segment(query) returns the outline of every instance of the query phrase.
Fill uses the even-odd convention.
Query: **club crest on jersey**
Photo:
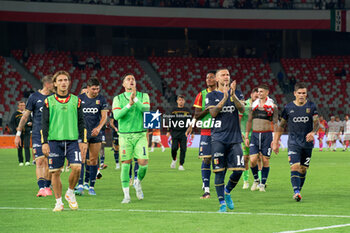
[[[217,165],[219,164],[219,159],[217,158],[215,159],[214,160],[214,164]]]
[[[306,108],[306,113],[310,113],[311,111],[311,109],[310,108]]]
[[[49,159],[49,164],[52,165],[52,159]]]
[[[96,105],[99,105],[100,104],[100,100],[96,100]]]

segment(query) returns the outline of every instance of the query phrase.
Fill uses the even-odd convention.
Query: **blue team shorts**
[[[49,162],[49,170],[51,171],[55,171],[60,169],[63,167],[66,157],[71,167],[72,166],[76,166],[81,165],[81,155],[79,147],[78,141],[49,141],[50,153],[48,158]]]
[[[249,154],[252,155],[259,154],[260,152],[263,156],[270,157],[271,153],[271,143],[273,139],[273,137],[272,132],[253,132],[251,136],[251,138],[249,148]]]
[[[288,157],[290,165],[297,164],[295,163],[300,163],[301,166],[309,167],[309,164],[311,159],[312,153],[312,149],[314,148],[303,148],[299,146],[294,145],[290,145],[288,148]]]
[[[200,140],[199,154],[199,158],[209,158],[213,157],[211,155],[211,136],[203,135],[201,135]]]
[[[87,139],[88,143],[93,143],[91,144],[96,143],[101,143],[103,140],[103,136],[101,132],[95,137],[91,137],[91,134],[90,137],[89,135]]]
[[[211,145],[212,149],[212,160],[213,172],[218,172],[226,170],[224,169],[233,170],[245,170],[245,167],[243,153],[241,145],[241,143],[236,143],[226,144],[222,142],[218,141],[213,141]]]
[[[32,137],[32,146],[35,158],[36,159],[43,157],[45,157],[45,156],[42,151],[42,146],[40,138],[39,140],[34,140]]]

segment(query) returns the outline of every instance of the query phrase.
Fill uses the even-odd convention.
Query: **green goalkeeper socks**
[[[130,164],[126,163],[122,163],[121,170],[121,179],[122,187],[125,188],[129,187],[129,176]]]
[[[258,176],[260,181],[262,180],[262,171],[260,169],[258,172]]]
[[[146,166],[139,165],[138,173],[137,178],[141,181],[142,181],[146,174],[148,167],[148,165],[144,165]]]
[[[243,179],[244,181],[248,181],[249,177],[249,170],[245,170],[243,173]]]

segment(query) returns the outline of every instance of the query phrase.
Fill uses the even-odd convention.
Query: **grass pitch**
[[[211,198],[204,200],[198,198],[202,195],[200,170],[201,162],[197,157],[198,149],[188,149],[186,158],[185,171],[170,168],[170,149],[163,153],[158,148],[150,156],[149,168],[145,179],[142,183],[145,199],[141,201],[137,200],[134,189],[131,188],[132,203],[124,205],[120,203],[123,197],[120,181],[120,170],[115,170],[115,164],[112,151],[106,147],[106,163],[109,167],[102,171],[103,178],[97,181],[95,188],[97,196],[86,195],[77,198],[79,206],[79,211],[71,211],[65,199],[65,211],[58,213],[52,212],[55,202],[54,197],[36,198],[37,188],[34,166],[26,167],[18,167],[16,149],[0,149],[0,220],[1,232],[168,232],[281,232],[286,231],[295,232],[302,230],[313,232],[321,231],[320,227],[327,227],[321,232],[350,232],[350,220],[349,183],[347,179],[350,175],[350,152],[319,152],[314,150],[306,180],[302,193],[303,199],[299,204],[292,199],[293,192],[290,182],[290,175],[287,152],[282,152],[277,156],[272,154],[271,167],[266,193],[254,192],[247,190],[242,190],[242,179],[231,194],[236,208],[226,214],[216,213],[219,207],[214,186],[214,174],[211,178]],[[68,173],[62,173],[63,192],[67,190],[68,180]],[[250,173],[250,182],[252,185],[252,177]],[[342,225],[335,228],[328,227]]]

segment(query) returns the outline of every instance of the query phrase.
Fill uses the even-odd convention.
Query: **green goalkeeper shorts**
[[[130,160],[134,158],[139,159],[148,159],[148,144],[146,136],[146,132],[141,132],[143,133],[137,133],[119,134],[119,141],[121,157],[121,161],[123,161]]]

